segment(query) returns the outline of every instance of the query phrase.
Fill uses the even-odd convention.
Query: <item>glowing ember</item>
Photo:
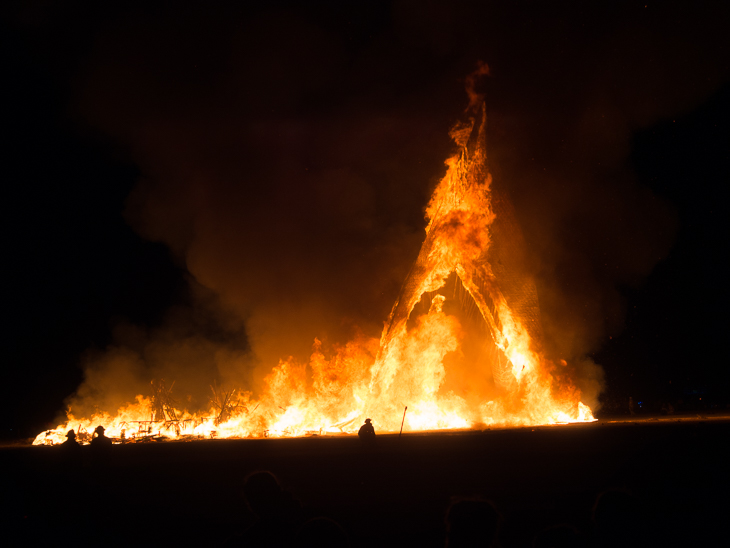
[[[115,416],[101,414],[80,420],[69,413],[67,423],[38,435],[33,444],[63,443],[67,430],[75,429],[83,443],[98,424],[104,426],[109,437],[128,440],[162,436],[172,438],[298,436],[310,434],[355,433],[368,416],[379,431],[399,432],[407,405],[403,431],[551,424],[594,420],[590,409],[580,401],[580,391],[564,376],[552,375],[555,366],[543,356],[536,288],[531,279],[516,268],[512,257],[520,252],[521,236],[505,199],[492,193],[485,146],[486,117],[483,105],[475,109],[468,123],[455,126],[451,133],[459,152],[447,160],[448,172],[435,189],[426,212],[429,221],[421,250],[391,311],[380,340],[360,336],[326,355],[317,339],[308,364],[283,359],[265,379],[266,390],[257,400],[248,392],[224,392],[212,386],[211,410],[206,414],[192,414],[176,408],[163,383],[154,384],[154,398],[136,397],[136,402],[118,410]],[[448,389],[448,374],[454,372],[453,384],[461,389]]]

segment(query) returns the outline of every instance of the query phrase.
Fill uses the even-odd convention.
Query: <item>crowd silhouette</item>
[[[275,475],[269,471],[258,471],[248,476],[243,490],[247,505],[256,518],[255,522],[239,534],[232,536],[223,545],[227,547],[251,547],[260,548],[283,547],[308,548],[347,548],[356,546],[343,526],[330,517],[318,516],[307,519],[300,503],[282,487]],[[535,535],[532,542],[533,548],[630,548],[636,546],[650,545],[644,533],[644,524],[637,499],[625,491],[610,490],[599,494],[594,504],[591,527],[581,532],[574,524],[560,523],[544,528]],[[443,524],[445,548],[508,548],[499,539],[502,517],[492,502],[480,497],[455,497],[446,510]]]
[[[345,526],[331,517],[318,514],[315,510],[304,507],[282,484],[279,478],[270,470],[257,470],[244,477],[241,494],[250,515],[250,521],[237,532],[229,535],[222,545],[228,547],[272,548],[277,547],[301,547],[342,548],[374,545],[356,541]],[[590,526],[582,528],[573,523],[556,523],[542,529],[533,536],[531,545],[535,548],[627,548],[651,544],[646,533],[646,518],[643,514],[639,500],[627,491],[609,490],[597,495],[592,509]],[[453,497],[443,513],[441,528],[443,541],[440,545],[449,548],[465,548],[480,547],[509,548],[511,544],[500,539],[500,529],[504,520],[494,502],[480,496]],[[78,476],[79,466],[91,467],[91,477],[100,480],[88,486],[86,491],[70,493],[67,502],[70,508],[74,505],[99,512],[102,505],[108,506],[114,497],[103,485],[103,480],[115,449],[110,438],[106,437],[104,427],[99,426],[95,430],[86,451],[78,442],[72,429],[66,435],[67,440],[58,448],[59,460],[67,468],[69,478]],[[359,433],[360,440],[369,444],[376,438],[372,422],[368,418]],[[97,525],[104,533],[103,519],[100,515]],[[373,455],[372,447],[368,447],[362,455]],[[386,500],[390,493],[384,492],[380,495]]]

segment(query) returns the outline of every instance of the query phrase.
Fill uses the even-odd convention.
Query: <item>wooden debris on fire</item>
[[[153,421],[162,422],[169,420],[177,421],[178,418],[175,409],[177,402],[172,396],[172,390],[174,386],[174,380],[168,389],[166,386],[165,380],[161,378],[151,380],[152,390]]]
[[[132,440],[136,443],[149,441],[155,436],[153,427],[156,421],[152,420],[134,420],[129,422],[137,424],[137,432],[132,436]]]
[[[217,426],[222,423],[226,422],[235,415],[238,411],[249,412],[246,407],[237,403],[236,390],[234,389],[227,391],[220,387],[214,380],[214,384],[210,386],[212,394],[210,399],[210,403],[216,410],[216,416],[213,423]]]
[[[85,428],[83,425],[79,424],[79,425],[76,431],[76,438],[77,442],[83,444],[87,444],[91,442],[92,436]]]

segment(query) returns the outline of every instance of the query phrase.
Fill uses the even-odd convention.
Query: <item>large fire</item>
[[[61,444],[68,429],[75,429],[81,442],[87,441],[96,426],[103,425],[108,436],[121,440],[200,437],[232,438],[354,433],[368,416],[381,432],[413,431],[552,424],[593,420],[590,408],[580,401],[580,391],[543,353],[537,293],[533,282],[518,265],[524,243],[507,200],[491,189],[492,177],[488,172],[485,139],[486,113],[483,105],[473,108],[467,122],[457,125],[451,133],[459,151],[447,161],[448,171],[435,189],[426,211],[428,223],[422,248],[403,285],[379,340],[362,335],[326,354],[316,338],[308,364],[291,359],[281,361],[265,378],[266,389],[255,399],[251,393],[212,387],[210,412],[193,414],[177,408],[165,381],[154,381],[150,398],[141,395],[113,415],[102,413],[81,420],[69,412],[66,423],[38,435],[33,444]],[[447,370],[456,372],[451,382],[447,382]]]

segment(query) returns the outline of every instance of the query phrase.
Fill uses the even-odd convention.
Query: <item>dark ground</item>
[[[95,467],[85,446],[80,466],[63,464],[58,447],[7,447],[0,449],[3,500],[2,525],[8,545],[46,545],[68,540],[83,545],[218,545],[253,522],[241,494],[245,475],[261,468],[275,472],[285,488],[303,505],[305,516],[330,516],[346,528],[354,546],[444,546],[443,517],[451,496],[481,495],[493,501],[504,518],[499,540],[504,547],[530,546],[535,533],[548,526],[568,522],[590,537],[592,506],[598,493],[608,489],[626,489],[640,500],[644,533],[642,546],[690,546],[710,544],[726,531],[730,420],[711,418],[646,420],[642,422],[602,421],[592,424],[469,432],[380,436],[374,449],[365,451],[356,437],[172,442],[113,446],[112,462]]]

